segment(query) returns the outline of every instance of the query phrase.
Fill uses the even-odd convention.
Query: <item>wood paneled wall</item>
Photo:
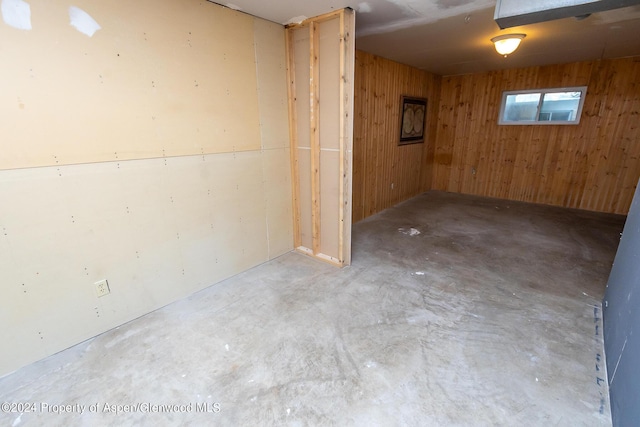
[[[441,190],[605,212],[627,214],[640,173],[640,57],[630,58],[508,70],[443,78],[433,168],[432,188]],[[588,87],[580,125],[497,126],[502,91],[514,90],[584,85]]]
[[[440,91],[440,77],[414,68],[360,51],[356,51],[354,113],[353,223],[429,189],[431,184],[434,143],[435,139],[438,99]],[[402,95],[428,98],[428,105],[425,142],[420,144],[398,146],[400,101]]]

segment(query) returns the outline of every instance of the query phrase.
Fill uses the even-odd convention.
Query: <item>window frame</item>
[[[574,86],[572,87],[546,88],[540,89],[519,90],[503,91],[500,106],[500,110],[498,120],[498,125],[514,125],[519,126],[544,125],[577,125],[580,123],[583,107],[587,92],[587,86]],[[581,94],[576,114],[576,119],[571,121],[561,120],[540,120],[541,108],[544,101],[544,95],[548,93],[557,93],[560,92],[580,92]],[[540,98],[538,102],[536,113],[536,120],[506,121],[504,118],[507,96],[512,95],[519,95],[522,94],[540,94]]]

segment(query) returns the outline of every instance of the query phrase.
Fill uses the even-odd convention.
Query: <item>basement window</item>
[[[503,91],[499,121],[498,125],[574,125],[579,123],[587,87],[580,87],[554,88],[519,91]]]

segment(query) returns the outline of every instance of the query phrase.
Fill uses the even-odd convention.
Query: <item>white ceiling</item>
[[[640,6],[633,6],[594,14],[583,20],[569,18],[501,30],[493,19],[496,0],[371,0],[367,1],[349,0],[233,0],[233,3],[219,3],[229,7],[282,24],[291,23],[346,7],[356,10],[356,48],[393,60],[441,75],[463,74],[508,68],[522,67],[631,56],[640,56]],[[521,32],[527,34],[519,49],[507,58],[497,55],[489,38],[510,32]]]

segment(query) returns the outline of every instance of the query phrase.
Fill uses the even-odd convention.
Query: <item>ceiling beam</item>
[[[640,5],[640,0],[541,0],[525,2],[521,0],[497,0],[494,16],[494,19],[500,28],[503,29],[571,17],[577,17],[619,8],[637,5]]]

